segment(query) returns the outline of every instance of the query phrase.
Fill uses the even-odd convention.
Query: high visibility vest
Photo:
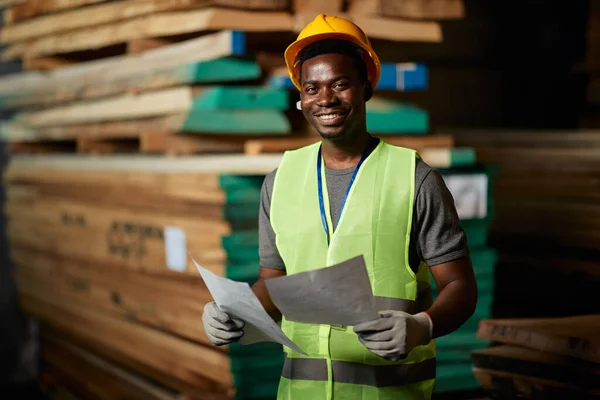
[[[317,162],[320,143],[285,153],[276,174],[271,201],[270,218],[276,237],[276,245],[285,264],[288,275],[329,266],[360,255],[364,256],[369,277],[378,310],[401,310],[414,314],[429,307],[431,303],[431,290],[428,266],[422,262],[416,274],[410,268],[408,254],[414,198],[415,165],[418,154],[412,150],[390,145],[381,140],[359,169],[334,232],[332,227],[324,168],[321,172],[323,197],[326,218],[331,234],[328,246],[318,201]],[[358,339],[351,326],[344,327],[321,324],[307,324],[288,321],[283,317],[282,330],[306,352],[308,357],[284,347],[286,356],[278,392],[278,400],[310,400],[330,399],[341,400],[419,400],[430,399],[435,379],[435,341],[412,350],[405,359],[397,362],[388,361],[370,352]]]

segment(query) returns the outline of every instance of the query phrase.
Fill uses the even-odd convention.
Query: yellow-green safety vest
[[[276,236],[276,245],[289,275],[333,265],[360,255],[364,256],[370,281],[379,310],[401,310],[414,314],[428,308],[431,303],[431,290],[428,266],[422,262],[416,274],[410,268],[408,254],[414,197],[415,162],[419,156],[414,150],[399,147],[380,141],[360,167],[349,193],[337,226],[328,245],[319,207],[317,176],[317,160],[320,142],[284,154],[274,180],[270,212],[271,223]],[[308,357],[284,347],[286,356],[278,391],[278,400],[318,400],[322,399],[349,400],[421,400],[430,398],[435,380],[436,360],[435,340],[412,350],[405,359],[397,362],[388,361],[370,352],[358,339],[351,326],[343,327],[321,324],[310,324],[287,321],[284,316],[282,320],[282,330],[306,352]],[[321,170],[323,196],[329,233],[333,231],[328,199],[325,172]]]

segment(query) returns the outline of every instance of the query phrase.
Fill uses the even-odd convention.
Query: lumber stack
[[[113,159],[109,164],[101,160],[62,158],[13,159],[6,173],[8,231],[22,307],[63,340],[79,342],[81,347],[141,376],[147,376],[168,389],[189,395],[207,393],[222,398],[235,391],[240,399],[268,397],[277,386],[283,360],[280,346],[264,345],[218,349],[209,346],[200,319],[203,307],[211,298],[189,256],[221,276],[253,284],[258,272],[257,210],[264,171],[273,169],[273,160],[239,157],[184,161],[176,159],[162,161],[158,159],[136,162],[133,158]]]
[[[496,346],[474,352],[472,356],[475,364],[474,372],[482,386],[495,398],[500,397],[535,399],[565,399],[569,398],[590,399],[600,397],[600,314],[559,318],[505,319],[494,319],[482,321],[478,331],[478,336],[495,342]]]
[[[495,216],[493,189],[496,173],[495,167],[479,164],[439,170],[453,196],[462,225],[466,233],[473,266],[478,287],[478,302],[473,316],[453,333],[436,339],[437,351],[437,363],[436,392],[460,392],[480,388],[473,372],[473,364],[470,356],[471,352],[488,347],[490,341],[475,337],[480,321],[491,318],[495,288],[495,269],[497,261],[497,253],[488,243],[489,228]],[[438,296],[437,286],[433,280],[433,289],[434,299]]]
[[[600,312],[594,295],[599,279],[597,262],[600,252],[598,190],[600,132],[592,130],[560,131],[465,131],[452,132],[459,145],[475,147],[480,162],[497,165],[498,173],[494,188],[496,215],[491,227],[490,240],[500,254],[497,279],[498,283],[496,315],[510,317],[555,317]],[[571,301],[563,301],[566,296]]]
[[[3,12],[0,63],[20,63],[25,71],[0,76],[0,108],[12,116],[0,124],[0,138],[8,144],[13,158],[4,179],[8,200],[5,210],[21,303],[26,312],[41,321],[47,386],[58,395],[68,392],[82,398],[226,399],[224,398],[273,398],[282,368],[281,346],[262,344],[214,349],[209,345],[200,320],[203,305],[211,299],[188,255],[221,276],[252,283],[258,273],[258,200],[263,177],[277,167],[282,152],[318,141],[294,106],[297,98],[281,68],[283,50],[318,12],[345,15],[363,27],[382,54],[394,54],[400,43],[442,43],[441,29],[436,19],[458,18],[456,10],[441,16],[438,5],[410,6],[384,15],[378,2],[354,1],[349,8],[337,0],[328,3],[278,0],[45,0],[14,1]],[[383,56],[382,84],[368,106],[370,130],[390,143],[417,149],[427,163],[450,174],[476,170],[474,149],[457,147],[451,135],[432,134],[426,110],[403,98],[428,89],[428,67],[422,63],[401,63]],[[475,245],[487,231],[486,220],[472,215],[463,219]]]
[[[295,105],[284,85],[265,85],[266,80],[281,71],[283,51],[307,21],[323,10],[314,4],[295,3],[290,14],[288,2],[283,0],[240,1],[236,0],[126,0],[115,2],[77,0],[66,4],[59,1],[42,2],[32,1],[10,7],[4,11],[5,24],[0,31],[0,43],[6,46],[0,55],[1,61],[20,60],[27,71],[0,79],[0,107],[17,111],[11,121],[2,125],[0,134],[14,152],[72,152],[95,153],[134,152],[169,154],[243,152],[247,140],[308,136],[301,114],[289,106]],[[348,17],[360,24],[375,41],[438,43],[442,41],[440,25],[433,21],[418,21],[349,12]],[[370,127],[375,134],[420,135],[428,131],[427,114],[418,107],[377,97],[370,104]],[[427,82],[425,66],[387,64],[387,85],[404,90],[423,90]],[[341,2],[331,2],[331,14],[344,14]]]

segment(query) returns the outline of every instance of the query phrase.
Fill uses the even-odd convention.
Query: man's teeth
[[[341,115],[342,114],[336,113],[332,114],[329,114],[317,116],[321,119],[323,119],[328,120],[333,119]]]

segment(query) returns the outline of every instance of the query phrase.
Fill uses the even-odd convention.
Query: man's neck
[[[351,140],[352,141],[322,139],[322,153],[325,166],[331,169],[346,169],[357,165],[360,160],[362,155],[367,147],[371,145],[371,137],[366,132]]]

